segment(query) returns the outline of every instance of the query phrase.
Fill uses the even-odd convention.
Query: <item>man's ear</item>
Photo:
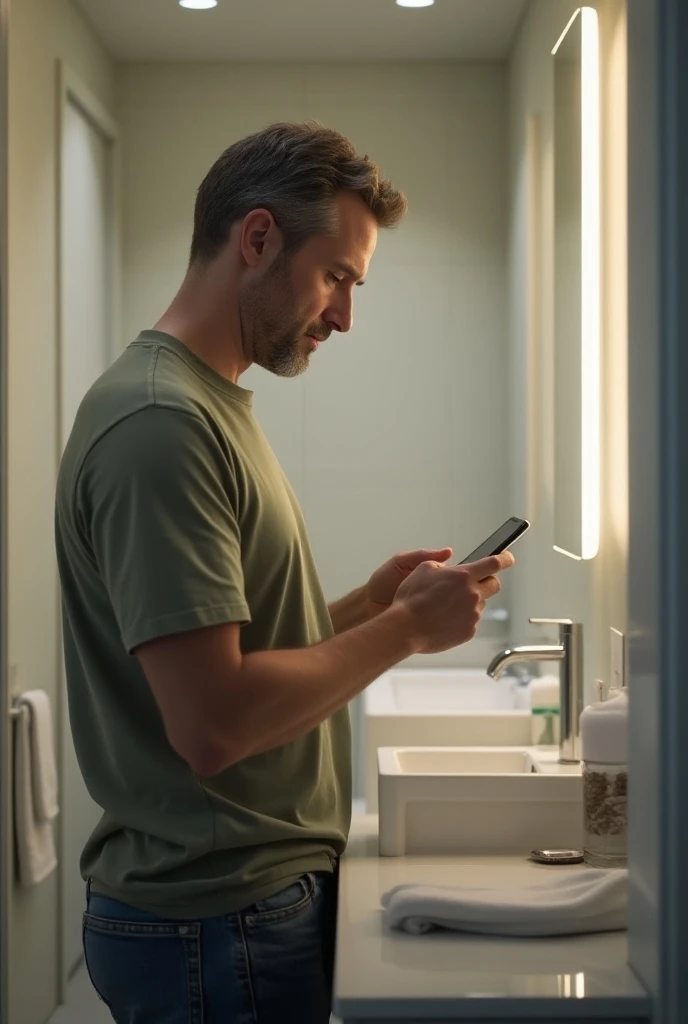
[[[270,264],[283,247],[283,237],[270,211],[263,209],[256,209],[248,213],[242,222],[239,242],[241,255],[247,266],[256,268],[263,264]]]

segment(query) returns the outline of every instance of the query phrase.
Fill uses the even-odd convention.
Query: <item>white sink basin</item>
[[[582,780],[579,766],[558,766],[553,752],[544,753],[534,748],[407,748],[383,748],[378,751],[379,785],[380,852],[384,856],[424,855],[460,853],[527,854],[534,848],[582,848]]]
[[[428,749],[410,748],[396,751],[394,756],[398,774],[406,776],[439,775],[512,774],[530,773],[534,770],[533,761],[527,750],[511,749],[432,748]]]
[[[377,750],[381,747],[430,746],[446,747],[477,746],[499,747],[526,746],[531,740],[531,730],[527,690],[516,687],[513,679],[492,680],[482,669],[400,669],[390,670],[374,682],[363,695],[363,745],[365,753],[365,795],[368,811],[375,814],[378,804]]]

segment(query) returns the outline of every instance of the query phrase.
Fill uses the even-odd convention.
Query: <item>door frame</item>
[[[113,359],[118,353],[121,339],[121,151],[119,127],[113,117],[73,70],[63,60],[57,60],[56,190],[57,228],[56,232],[57,304],[57,428],[56,433],[57,449],[56,456],[58,466],[65,440],[62,436],[61,424],[62,410],[62,353],[66,327],[64,314],[62,258],[63,230],[62,192],[63,186],[63,138],[67,108],[71,105],[75,106],[109,145],[113,197],[111,229],[112,233],[112,289],[110,297],[112,328],[111,342]]]
[[[659,969],[657,1024],[671,1024],[684,1018],[688,1004],[688,980],[682,947],[688,927],[688,821],[686,814],[688,795],[688,770],[685,757],[686,731],[688,727],[688,692],[682,677],[685,671],[685,626],[687,613],[686,572],[688,568],[688,411],[683,390],[688,374],[688,198],[688,70],[685,59],[688,42],[688,7],[685,0],[658,0],[658,168],[659,256],[658,279],[659,309],[659,429],[660,445],[659,592],[658,662],[659,672],[659,782],[658,805],[660,809],[659,904]]]
[[[688,998],[688,980],[681,949],[688,926],[688,824],[685,811],[688,794],[688,772],[685,761],[685,737],[688,726],[688,692],[681,678],[685,672],[685,625],[688,609],[684,570],[688,564],[688,407],[681,389],[688,374],[688,292],[685,287],[688,271],[688,74],[684,59],[688,41],[688,7],[684,0],[629,0],[629,501],[630,749],[630,963],[654,999],[653,1024],[673,1024],[684,1019]]]
[[[56,188],[56,266],[57,270],[56,293],[56,399],[55,448],[56,470],[59,466],[66,441],[62,428],[63,404],[63,355],[66,330],[65,304],[63,298],[64,281],[63,258],[64,225],[63,220],[64,149],[63,141],[68,107],[75,107],[108,145],[112,194],[111,220],[109,224],[112,249],[110,256],[111,289],[109,296],[111,330],[108,355],[114,360],[119,353],[121,342],[121,155],[119,128],[114,118],[73,70],[63,60],[57,60]],[[70,974],[69,966],[66,962],[62,927],[66,910],[64,903],[65,888],[62,874],[64,866],[60,855],[58,891],[58,914],[59,1000],[64,1005]],[[64,732],[69,711],[64,696],[64,661],[62,644],[60,640],[60,678],[57,703],[57,738],[56,755],[61,766],[64,753]],[[60,813],[57,825],[57,844],[61,856],[64,840],[64,813]],[[60,622],[57,634],[61,637],[61,607],[58,599],[56,613]]]
[[[7,487],[8,481],[7,404],[8,356],[7,331],[8,224],[8,60],[9,0],[0,0],[0,1024],[6,1024],[8,1019],[9,905],[12,870],[11,859],[6,856],[12,834],[13,805],[10,790],[11,768],[11,732],[9,687],[8,634],[7,529]]]

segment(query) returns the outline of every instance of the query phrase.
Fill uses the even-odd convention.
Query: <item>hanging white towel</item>
[[[627,926],[627,871],[590,868],[555,876],[543,884],[518,888],[485,888],[400,885],[385,893],[381,899],[388,926],[416,934],[422,934],[439,928],[455,931],[506,936],[550,936],[625,930]]]
[[[57,770],[54,752],[52,715],[49,697],[44,691],[34,690],[23,694],[17,704],[19,712],[15,727],[15,831],[20,881],[23,886],[35,885],[44,880],[58,866],[52,824],[59,812]]]

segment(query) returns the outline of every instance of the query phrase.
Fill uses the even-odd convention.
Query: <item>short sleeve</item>
[[[240,533],[238,524],[236,483],[228,451],[207,422],[191,413],[152,406],[117,424],[91,449],[83,465],[77,488],[77,511],[113,609],[125,648],[130,652],[143,643],[164,636],[227,622],[249,622],[250,613],[244,594]]]

